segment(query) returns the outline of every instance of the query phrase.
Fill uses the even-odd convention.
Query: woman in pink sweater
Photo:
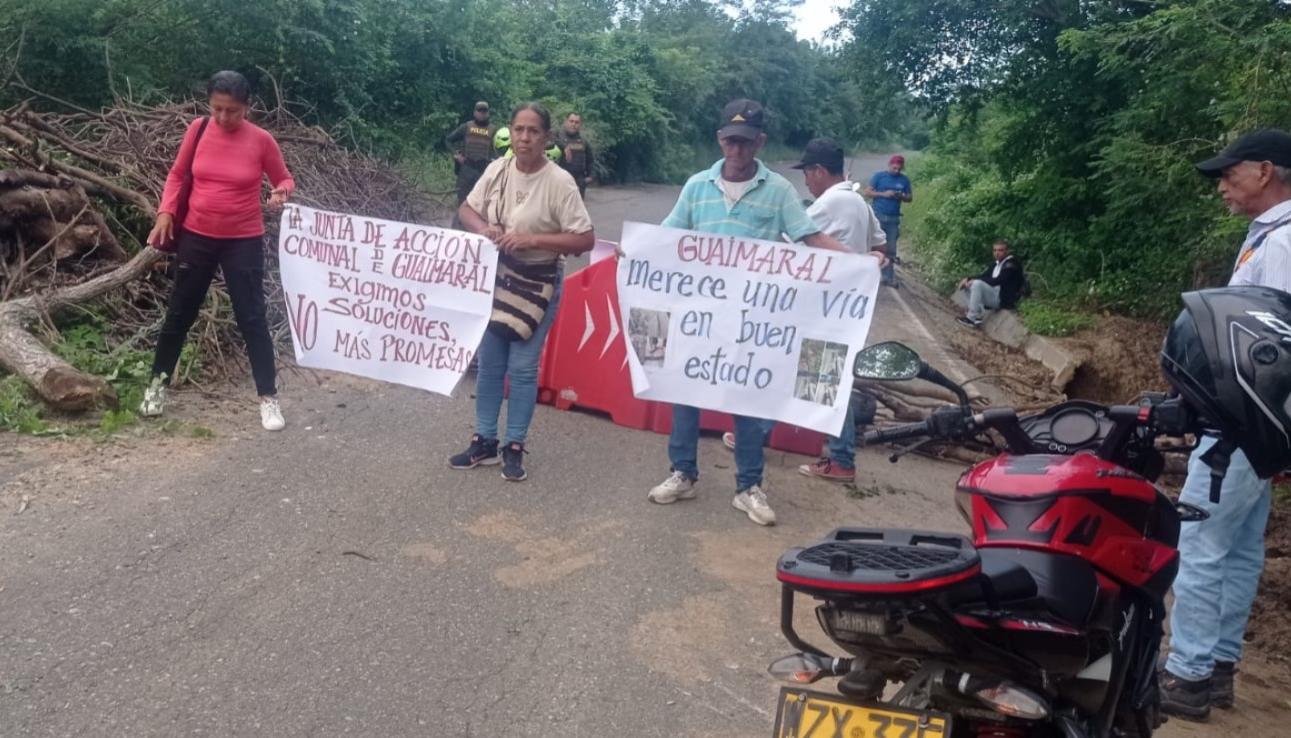
[[[279,211],[295,187],[277,143],[270,134],[246,119],[251,94],[247,80],[235,71],[217,72],[207,85],[210,115],[190,124],[168,176],[155,225],[147,238],[150,245],[159,246],[176,239],[176,263],[174,286],[154,357],[153,379],[139,411],[146,416],[161,415],[165,401],[165,388],[174,372],[188,331],[197,317],[217,267],[223,272],[238,328],[244,339],[260,402],[262,426],[267,430],[281,430],[285,424],[276,396],[274,348],[268,330],[263,282],[265,268],[261,203],[262,181],[266,174],[272,186],[266,207]],[[174,224],[184,180],[191,168],[192,182],[182,229]]]

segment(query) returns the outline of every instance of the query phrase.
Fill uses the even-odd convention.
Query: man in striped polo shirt
[[[777,241],[785,237],[812,247],[849,252],[847,247],[823,232],[806,213],[793,185],[756,158],[766,141],[764,108],[757,102],[739,98],[724,106],[717,138],[724,157],[711,167],[690,177],[663,226],[717,234]],[[777,519],[762,489],[764,464],[763,449],[765,422],[759,419],[735,415],[736,492],[732,504],[759,525],[773,525]],[[667,504],[694,497],[698,471],[699,408],[674,404],[672,428],[669,441],[670,476],[648,493],[652,503]]]

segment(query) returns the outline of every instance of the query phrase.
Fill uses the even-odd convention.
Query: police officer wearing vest
[[[457,179],[456,184],[458,205],[464,202],[490,161],[495,157],[495,152],[493,139],[496,129],[490,123],[490,107],[486,101],[476,102],[472,119],[465,122],[447,136],[445,140],[454,157]]]
[[[593,155],[591,147],[581,135],[581,116],[575,112],[567,116],[562,130],[557,137],[557,142],[562,152],[559,162],[560,166],[573,176],[581,195],[585,197],[586,185],[593,180]]]

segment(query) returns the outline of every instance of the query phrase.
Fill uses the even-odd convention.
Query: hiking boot
[[[960,323],[967,326],[975,328],[980,328],[982,321],[979,319],[973,319],[966,316],[962,316],[955,319]]]
[[[667,479],[649,491],[648,496],[650,501],[659,504],[670,504],[678,500],[691,499],[695,497],[695,481],[679,471],[673,471]]]
[[[1160,678],[1161,708],[1164,713],[1187,720],[1201,722],[1208,719],[1211,707],[1212,680],[1208,678],[1200,680],[1188,680],[1177,676],[1167,670],[1162,672]]]
[[[526,452],[522,443],[513,442],[502,447],[501,452],[503,469],[502,474],[503,479],[516,482],[523,481],[528,477],[523,465],[523,457]]]
[[[158,376],[153,378],[150,384],[146,389],[139,407],[139,414],[144,417],[157,417],[163,414],[166,401],[167,388],[164,383],[164,377]]]
[[[831,481],[840,482],[855,482],[855,470],[846,468],[829,458],[822,458],[812,464],[798,466],[799,474],[810,477],[817,477]]]
[[[729,450],[734,451],[735,447],[735,434],[732,432],[724,432],[722,436],[722,441],[725,447]]]
[[[753,485],[745,490],[737,492],[732,501],[732,505],[735,509],[745,512],[749,519],[759,525],[766,526],[776,525],[776,515],[768,502],[765,494],[758,485]]]
[[[449,464],[451,468],[459,470],[466,470],[485,465],[495,465],[499,463],[499,443],[497,439],[486,439],[475,433],[467,450],[449,458]]]
[[[285,420],[282,414],[280,405],[276,397],[263,397],[260,403],[260,413],[263,428],[268,431],[281,431],[285,426]]]
[[[1210,704],[1214,707],[1227,710],[1233,708],[1235,703],[1234,677],[1237,665],[1233,662],[1215,661],[1211,679]]]

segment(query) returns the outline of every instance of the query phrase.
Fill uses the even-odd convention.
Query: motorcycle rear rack
[[[777,564],[777,578],[787,587],[813,595],[837,596],[843,594],[881,598],[906,597],[932,593],[976,576],[982,571],[979,555],[970,540],[961,535],[904,530],[854,528],[838,528],[818,544],[786,551]]]

